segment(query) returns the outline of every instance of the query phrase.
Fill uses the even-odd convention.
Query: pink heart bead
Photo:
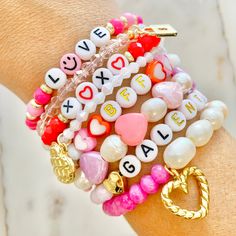
[[[176,82],[160,82],[162,83],[155,84],[152,89],[152,96],[157,98],[161,98],[167,103],[167,107],[170,109],[174,109],[178,108],[181,104],[183,99],[183,92],[180,84]]]
[[[91,151],[93,152],[87,152],[82,154],[80,158],[80,167],[81,169],[84,173],[86,177],[91,183],[96,184],[100,184],[105,178],[107,174],[108,168],[108,164],[101,156],[99,152]]]
[[[129,113],[119,117],[116,121],[115,126],[115,132],[119,135],[120,135],[123,142],[130,146],[135,146],[140,144],[143,140],[145,136],[147,131],[148,123],[147,119],[143,114],[139,113]]]

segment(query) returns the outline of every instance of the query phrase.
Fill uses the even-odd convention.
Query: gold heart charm
[[[68,158],[67,150],[67,146],[65,145],[66,144],[53,142],[50,148],[51,163],[53,168],[54,173],[59,181],[63,183],[68,184],[74,182],[75,176],[75,169],[76,171],[75,165],[73,161],[69,156]]]
[[[169,210],[175,215],[183,217],[187,219],[196,219],[203,218],[208,214],[209,206],[209,187],[208,182],[205,176],[201,170],[199,168],[195,167],[188,167],[183,170],[183,172],[179,174],[176,170],[172,169],[171,170],[167,169],[170,174],[174,177],[174,180],[169,182],[163,187],[161,195],[162,201],[163,202],[165,207]],[[189,175],[193,175],[196,179],[198,183],[200,192],[200,199],[201,197],[200,207],[198,211],[195,211],[183,209],[176,205],[174,203],[171,199],[169,195],[173,190],[178,188],[182,189],[185,193],[188,193],[187,184],[187,179]]]

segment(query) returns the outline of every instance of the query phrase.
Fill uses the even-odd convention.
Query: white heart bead
[[[136,177],[134,176],[138,175],[141,169],[141,163],[139,159],[136,156],[132,155],[128,155],[124,157],[123,157],[120,162],[119,165],[119,169],[122,175],[129,178]]]
[[[90,180],[88,180],[83,172],[83,171],[80,170],[80,168],[76,170],[75,178],[74,183],[76,187],[84,191],[89,191],[93,185],[93,184],[88,181]]]
[[[196,148],[194,144],[189,138],[183,137],[179,137],[167,146],[164,152],[163,156],[164,160],[168,167],[176,169],[180,169],[183,168],[192,160],[196,153]]]
[[[211,125],[212,125],[214,130],[216,130],[222,127],[224,120],[224,116],[223,111],[222,113],[219,109],[215,108],[211,107],[213,108],[208,108],[204,109],[204,110],[201,114],[200,119],[205,119],[209,121],[210,121]]]
[[[138,159],[143,162],[150,162],[156,159],[158,154],[158,148],[156,144],[152,141],[147,139],[144,139],[142,143],[137,146],[136,145],[135,153]]]
[[[120,136],[116,135],[111,135],[107,137],[103,142],[100,149],[100,153],[104,160],[105,160],[108,162],[115,162],[119,160],[125,156],[128,150],[128,146],[121,140]]]
[[[107,68],[115,75],[120,74],[121,69],[126,67],[130,64],[129,63],[127,59],[124,55],[120,54],[114,54],[108,59],[107,64]],[[128,72],[130,72],[129,69]]]
[[[137,74],[132,78],[131,82],[131,86],[138,95],[142,95],[146,94],[151,90],[152,84],[151,79],[145,74]]]
[[[202,93],[197,90],[194,90],[193,92],[189,94],[187,98],[191,100],[196,104],[198,111],[202,111],[200,110],[204,109],[206,102],[207,104],[207,99]]]
[[[96,47],[94,43],[90,40],[88,39],[84,39],[80,41],[76,44],[75,49],[76,54],[83,60],[89,60],[94,54],[95,56],[96,51]]]
[[[75,98],[74,97],[70,97],[68,98],[62,103],[61,107],[61,111],[62,115],[69,119],[75,119],[78,112],[82,110],[82,106],[80,102]]]
[[[184,129],[186,125],[186,119],[183,113],[179,111],[172,111],[168,113],[165,118],[165,124],[166,124],[171,128],[173,132],[178,132]]]
[[[222,112],[223,112],[225,119],[228,115],[228,108],[225,103],[219,100],[214,100],[206,104],[206,108],[213,108],[218,109]]]
[[[144,114],[149,122],[156,122],[162,119],[166,114],[167,110],[167,106],[165,102],[162,99],[158,98],[151,98],[144,102],[141,107],[141,113]]]
[[[93,100],[95,95],[99,92],[98,91],[96,87],[93,83],[89,82],[83,82],[77,86],[76,91],[76,96],[79,101],[83,104],[85,104]]]
[[[107,101],[104,103],[103,104],[100,109],[100,113],[103,118],[104,119],[109,122],[113,122],[122,114],[122,110],[120,106],[117,102],[113,101]]]
[[[150,133],[151,140],[155,142],[157,144],[155,145],[161,146],[168,145],[166,144],[170,143],[173,137],[173,133],[171,129],[168,125],[164,124],[156,124],[152,129]]]
[[[107,44],[110,40],[110,36],[111,38],[109,31],[104,27],[100,26],[95,28],[90,32],[90,40],[98,47],[100,47]]]
[[[122,108],[129,108],[135,105],[135,104],[137,100],[137,95],[135,91],[132,88],[128,87],[121,87],[117,92],[116,96],[116,100]]]
[[[45,82],[47,86],[53,89],[58,89],[62,88],[65,84],[67,80],[67,76],[66,75],[61,69],[57,68],[51,68],[45,75]]]
[[[92,80],[94,85],[99,89],[101,89],[103,85],[107,83],[112,82],[113,78],[113,75],[109,69],[105,68],[100,68],[94,71],[96,72],[93,73]]]
[[[196,105],[192,100],[188,99],[184,99],[182,102],[181,106],[178,109],[179,111],[183,113],[186,118],[186,120],[190,120],[194,118],[197,114],[197,107]]]
[[[181,86],[184,94],[185,94],[191,90],[192,88],[193,82],[189,74],[188,74],[184,72],[180,72],[178,73],[177,73],[172,77],[171,81],[179,83]]]
[[[187,129],[186,133],[186,137],[187,137],[192,140],[196,147],[200,147],[203,146],[208,143],[211,138],[213,134],[213,128],[211,124],[208,120],[198,120],[190,125]]]

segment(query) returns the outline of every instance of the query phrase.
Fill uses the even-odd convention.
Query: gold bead
[[[64,123],[68,123],[70,121],[60,113],[58,116],[58,119]]]
[[[48,94],[52,94],[53,90],[45,84],[43,84],[39,87],[43,90],[42,91]]]
[[[115,31],[114,27],[109,21],[106,26],[106,29],[109,31],[110,35],[113,35]]]
[[[128,21],[126,17],[122,16],[121,15],[120,19],[124,24],[124,28],[127,28],[128,26]]]
[[[37,103],[36,103],[35,99],[34,99],[30,100],[30,102],[31,106],[37,109],[38,109],[42,108],[42,105],[41,105]]]
[[[133,62],[134,60],[134,58],[130,52],[126,51],[124,54],[126,58],[127,58],[129,62]]]
[[[30,120],[36,120],[38,118],[31,115],[31,114],[27,112],[26,114],[26,118]]]

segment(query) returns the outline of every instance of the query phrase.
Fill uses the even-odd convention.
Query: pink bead
[[[96,186],[93,191],[92,191],[90,195],[91,201],[95,203],[96,204],[101,204],[108,200],[110,200],[112,198],[113,194],[106,190],[106,189],[103,184],[99,184],[101,185]]]
[[[63,72],[67,74],[68,75],[72,75],[81,68],[81,60],[76,54],[72,53],[68,53],[63,56],[60,61],[60,66]]]
[[[51,99],[51,96],[53,95],[45,93],[41,88],[37,88],[35,92],[34,91],[34,96],[35,102],[41,105],[43,105],[48,104]]]
[[[41,115],[43,113],[44,109],[43,107],[37,108],[33,107],[30,101],[27,105],[27,112],[31,115],[35,117],[37,117]]]
[[[113,26],[115,30],[114,33],[114,35],[117,35],[124,32],[124,24],[121,20],[117,18],[114,18],[110,20],[110,22]]]
[[[38,119],[34,120],[30,120],[26,118],[25,123],[30,129],[35,130],[37,125]]]
[[[170,177],[169,173],[166,170],[162,165],[158,164],[156,165],[154,165],[151,170],[151,175],[154,181],[158,184],[163,184],[167,183]]]
[[[154,85],[152,89],[152,96],[154,97],[161,98],[167,103],[167,107],[170,109],[174,109],[178,108],[181,104],[183,99],[183,93],[182,88],[180,84],[176,82],[172,82],[168,81],[169,82],[162,82]]]
[[[128,24],[128,28],[129,27],[136,23],[136,16],[134,14],[130,13],[124,13],[123,15],[127,20]]]
[[[136,16],[137,18],[137,23],[139,24],[143,24],[143,18],[140,16]]]
[[[144,191],[149,194],[153,194],[157,192],[158,188],[158,185],[154,180],[151,175],[145,175],[141,178],[140,185],[143,190]]]
[[[177,67],[175,67],[172,72],[172,76],[173,76],[178,73],[183,72],[184,72],[181,68]]]
[[[138,184],[133,184],[130,188],[129,193],[130,199],[136,204],[140,204],[144,202],[147,198],[147,193],[143,191],[140,185]]]

